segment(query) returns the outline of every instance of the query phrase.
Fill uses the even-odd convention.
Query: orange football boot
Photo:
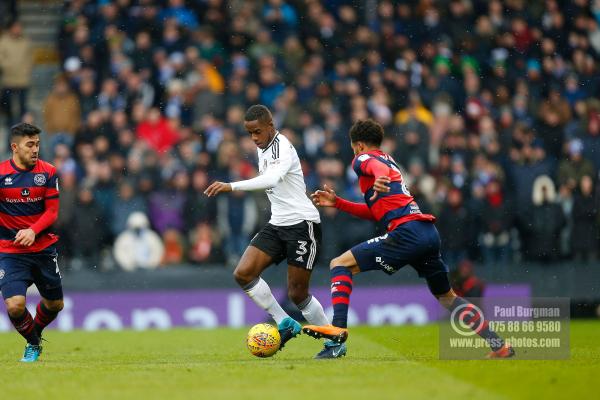
[[[314,325],[306,325],[303,329],[304,333],[316,339],[325,338],[331,340],[336,343],[343,343],[347,340],[348,336],[348,330],[345,328],[336,327],[332,325],[326,325],[322,326]]]
[[[490,352],[487,356],[486,358],[490,359],[497,358],[510,358],[514,356],[515,356],[515,352],[513,348],[508,344],[504,344],[499,350]]]

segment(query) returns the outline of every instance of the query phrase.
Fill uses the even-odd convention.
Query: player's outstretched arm
[[[204,191],[204,194],[208,196],[209,197],[213,197],[223,192],[230,192],[232,191],[232,187],[230,183],[215,181]]]
[[[362,219],[375,220],[375,219],[370,210],[366,204],[361,204],[348,201],[337,196],[334,190],[325,185],[324,186],[324,190],[318,190],[310,196],[311,197],[315,205],[326,207],[334,207],[342,211],[346,212]]]
[[[270,189],[275,187],[284,177],[290,169],[292,164],[292,154],[290,150],[284,146],[276,159],[272,160],[268,163],[268,167],[266,171],[260,175],[250,179],[239,181],[229,183],[228,191],[252,191]]]

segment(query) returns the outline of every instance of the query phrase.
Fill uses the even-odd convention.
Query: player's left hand
[[[391,181],[390,177],[386,176],[381,176],[377,178],[376,177],[375,183],[374,181],[373,188],[374,192],[370,199],[370,201],[372,201],[376,199],[379,193],[386,193],[390,191],[391,190],[389,186],[388,185]]]
[[[30,228],[26,228],[28,229],[23,229],[18,231],[15,237],[15,239],[14,243],[17,244],[27,247],[31,246],[35,241],[36,235],[34,231]]]
[[[204,194],[208,196],[209,197],[213,197],[217,195],[222,192],[231,192],[232,190],[231,184],[223,182],[215,181],[204,191]]]

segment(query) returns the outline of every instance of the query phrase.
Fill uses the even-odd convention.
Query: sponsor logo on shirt
[[[413,202],[413,203],[410,204],[410,214],[419,214],[421,213],[420,209],[417,204]]]
[[[23,198],[6,198],[4,201],[8,203],[31,203],[41,201],[43,200],[43,197],[35,197],[33,198],[29,197],[25,197]]]

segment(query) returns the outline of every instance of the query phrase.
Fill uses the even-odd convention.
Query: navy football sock
[[[484,319],[483,315],[479,313],[473,304],[460,297],[456,297],[449,309],[451,312],[460,306],[464,307],[455,317],[459,319],[464,324],[468,326],[472,326],[472,329],[481,337],[485,339],[493,351],[497,351],[504,346],[504,340],[497,335],[494,331],[490,330],[488,322]]]
[[[347,321],[349,305],[350,295],[352,291],[352,273],[348,268],[341,266],[331,268],[331,292],[333,308],[334,312],[333,316],[332,325],[343,328],[347,328]]]
[[[39,345],[40,341],[39,335],[34,328],[34,324],[33,319],[31,315],[26,308],[24,312],[20,317],[14,318],[9,315],[10,320],[15,328],[27,341],[29,343],[33,345]]]
[[[48,325],[55,319],[58,314],[58,311],[53,311],[49,309],[40,301],[37,306],[36,310],[36,314],[34,320],[34,328],[40,337],[44,328]]]

